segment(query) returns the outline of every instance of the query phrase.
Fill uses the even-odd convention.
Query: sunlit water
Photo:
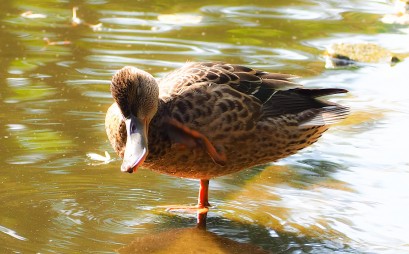
[[[409,191],[409,160],[407,154],[409,115],[408,60],[394,65],[376,64],[350,69],[324,70],[323,51],[329,44],[337,42],[374,42],[400,54],[409,53],[409,26],[383,24],[380,20],[384,14],[392,11],[390,1],[259,1],[196,2],[87,0],[83,2],[14,0],[1,2],[0,57],[0,172],[0,253],[65,253],[86,252],[111,253],[121,248],[121,252],[131,252],[135,246],[141,246],[141,253],[166,250],[191,252],[228,253],[274,252],[287,253],[409,253]],[[188,230],[195,225],[195,216],[167,214],[161,206],[180,204],[195,204],[198,182],[161,175],[142,169],[132,175],[119,173],[120,163],[107,141],[103,124],[105,112],[112,102],[109,90],[109,81],[114,71],[125,65],[134,65],[159,77],[191,60],[241,63],[269,71],[290,72],[304,77],[299,81],[307,87],[336,87],[348,89],[351,93],[331,98],[352,108],[352,116],[329,130],[319,142],[297,154],[273,164],[247,170],[211,181],[210,197],[212,205],[208,220],[208,234]],[[87,153],[103,154],[107,150],[113,159],[104,163],[88,159]],[[74,26],[71,19],[73,6],[79,6],[77,16],[83,23]]]

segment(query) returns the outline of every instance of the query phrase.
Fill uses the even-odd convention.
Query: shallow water
[[[395,65],[373,64],[351,69],[325,70],[322,50],[333,42],[374,42],[400,54],[409,53],[409,26],[383,24],[380,20],[384,14],[392,11],[390,1],[321,1],[309,0],[287,1],[259,1],[250,5],[248,1],[210,1],[192,2],[100,0],[76,1],[56,1],[13,0],[1,2],[0,25],[0,83],[0,201],[0,253],[58,253],[89,252],[106,253],[139,251],[143,253],[171,251],[222,253],[260,252],[287,253],[409,253],[409,193],[406,186],[409,181],[409,161],[406,151],[409,124],[408,59]],[[352,108],[352,116],[328,130],[319,142],[297,154],[273,164],[250,169],[211,181],[210,198],[212,205],[208,220],[208,234],[187,229],[195,226],[195,216],[168,214],[161,206],[177,204],[195,204],[198,182],[161,175],[142,169],[133,175],[119,173],[120,162],[107,141],[104,126],[104,115],[112,100],[109,90],[110,76],[123,65],[134,65],[159,77],[189,61],[207,60],[246,64],[269,71],[288,72],[302,76],[299,82],[309,87],[336,87],[348,89],[350,93],[331,98]],[[88,153],[104,154],[107,150],[113,159],[105,163],[89,159]],[[72,7],[77,6],[82,25],[71,25]],[[22,16],[27,10],[33,13]],[[101,27],[90,27],[100,23]]]

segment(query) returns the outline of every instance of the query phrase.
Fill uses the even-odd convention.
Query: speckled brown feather
[[[180,177],[207,179],[239,171],[260,164],[275,161],[295,153],[299,150],[314,143],[328,128],[328,124],[334,123],[346,117],[350,109],[346,107],[316,98],[320,96],[347,92],[342,89],[304,89],[293,81],[294,75],[263,72],[242,66],[219,63],[189,63],[159,81],[159,109],[149,125],[149,154],[143,166],[155,171]],[[208,151],[199,141],[189,146],[180,142],[180,132],[177,138],[170,120],[176,121],[188,129],[202,134],[213,146],[218,153],[224,155],[226,159],[224,166],[215,163]],[[106,119],[106,127],[110,142],[121,157],[126,139],[118,106],[114,103],[108,111]]]

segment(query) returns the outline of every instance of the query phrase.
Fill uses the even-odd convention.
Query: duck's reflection
[[[207,216],[207,212],[198,212],[197,215],[197,223],[196,227],[197,229],[206,230],[206,224]]]
[[[223,237],[211,232],[206,231],[206,221],[207,213],[198,213],[198,223],[196,228],[182,228],[174,229],[148,236],[135,238],[130,244],[117,250],[118,253],[202,253],[253,253],[260,254],[269,253],[258,246],[246,243],[242,243]]]

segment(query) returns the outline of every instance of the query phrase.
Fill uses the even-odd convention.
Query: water
[[[406,187],[409,180],[409,160],[406,152],[409,124],[409,97],[407,79],[408,59],[394,66],[375,64],[353,69],[328,70],[324,68],[323,49],[334,42],[374,42],[400,54],[408,53],[409,31],[408,26],[383,24],[380,20],[384,14],[393,11],[390,2],[378,0],[364,1],[259,1],[251,4],[247,1],[207,1],[195,2],[90,0],[86,1],[55,1],[11,0],[1,2],[0,31],[1,90],[0,95],[0,201],[0,251],[6,253],[62,253],[85,252],[93,253],[171,251],[222,253],[262,252],[297,253],[409,253],[409,195]],[[336,87],[349,89],[350,94],[337,96],[331,100],[350,106],[353,112],[348,119],[330,129],[319,142],[298,154],[275,163],[212,180],[210,184],[210,200],[212,204],[208,220],[208,232],[198,232],[192,229],[195,225],[195,216],[166,213],[161,206],[180,204],[195,204],[198,182],[161,175],[142,169],[132,175],[119,173],[120,160],[114,155],[105,135],[104,124],[105,112],[112,102],[108,87],[111,75],[124,65],[134,65],[159,77],[189,61],[205,61],[241,63],[269,71],[289,72],[304,77],[299,81],[307,87]],[[87,157],[88,152],[102,154],[107,150],[113,159],[106,163],[94,161]],[[74,5],[78,7],[78,18],[83,22],[73,27],[71,18]]]

